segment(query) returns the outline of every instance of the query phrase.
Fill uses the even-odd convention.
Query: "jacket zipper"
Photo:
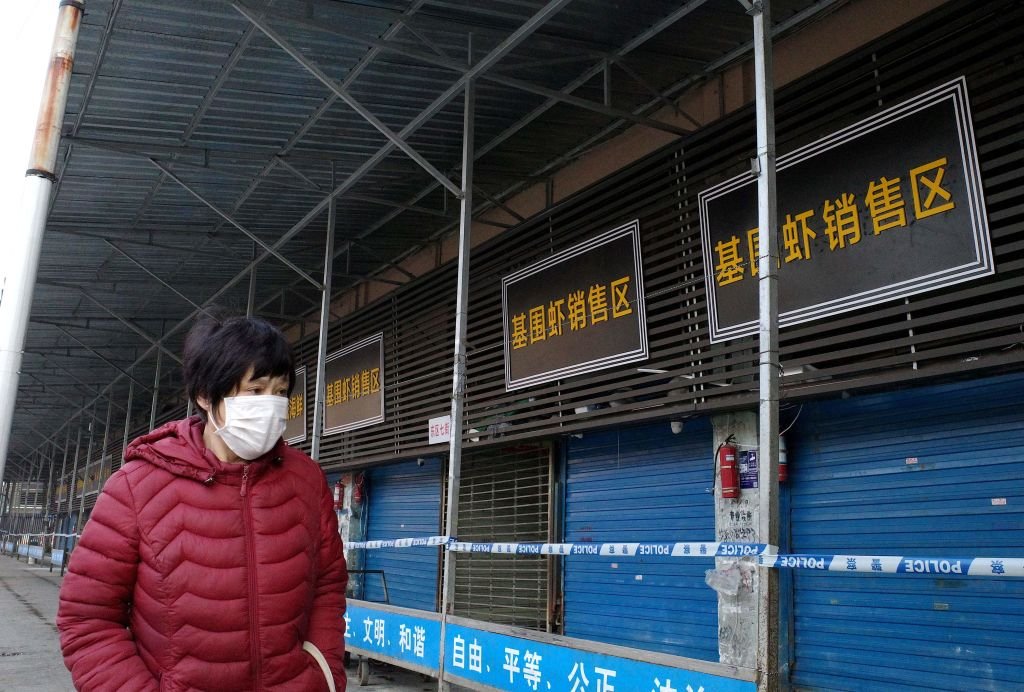
[[[254,689],[258,691],[261,687],[261,658],[259,649],[258,626],[258,602],[257,583],[255,571],[256,567],[256,557],[254,543],[250,500],[248,496],[248,486],[250,463],[244,463],[240,494],[243,500],[243,518],[248,565],[247,566],[249,593],[250,654],[254,665]]]

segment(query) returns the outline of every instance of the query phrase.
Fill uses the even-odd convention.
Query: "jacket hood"
[[[203,438],[205,423],[198,415],[186,419],[170,422],[136,439],[127,446],[124,462],[141,461],[154,465],[178,476],[192,479],[204,483],[220,482],[238,483],[246,464],[222,462],[207,448]],[[280,461],[283,441],[279,440],[270,452],[248,463],[256,465],[252,471],[261,471],[267,461]]]

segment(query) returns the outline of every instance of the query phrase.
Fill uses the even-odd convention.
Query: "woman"
[[[281,440],[294,373],[292,352],[282,333],[259,318],[235,318],[199,323],[186,339],[183,368],[187,390],[200,415],[169,423],[130,443],[123,467],[107,481],[72,556],[61,591],[57,620],[63,654],[77,690],[344,690],[344,594],[347,576],[331,495],[318,463]]]

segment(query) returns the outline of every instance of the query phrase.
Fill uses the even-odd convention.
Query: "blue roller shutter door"
[[[367,471],[367,540],[381,540],[439,535],[441,485],[440,460],[424,459],[422,467],[414,461],[374,468]],[[436,610],[439,549],[423,547],[366,550],[366,570],[383,570],[391,604],[430,611]],[[365,577],[365,600],[380,602],[385,600],[382,582],[378,575],[368,573]]]
[[[807,405],[788,439],[791,452],[792,548],[797,553],[942,556],[1024,556],[1024,376],[1013,376]],[[795,622],[795,664],[792,680],[799,689],[888,690],[997,690],[1024,689],[1024,579],[922,575],[839,574],[798,571],[794,574]]]
[[[682,434],[673,435],[668,422],[608,432],[587,433],[580,439],[568,439],[565,514],[565,537],[568,542],[647,541],[706,541],[714,539],[714,512],[711,492],[713,451],[711,425],[706,421],[688,421]],[[714,567],[713,559],[689,559],[666,557],[621,558],[573,556],[564,559],[564,633],[570,636],[717,662],[717,594],[704,583],[704,571]]]

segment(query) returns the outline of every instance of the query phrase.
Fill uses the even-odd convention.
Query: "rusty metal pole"
[[[8,452],[23,349],[36,278],[43,235],[52,188],[55,181],[56,160],[80,24],[84,9],[84,2],[61,1],[52,47],[50,63],[38,116],[34,141],[24,184],[20,220],[5,243],[4,251],[9,261],[6,274],[0,277],[0,478],[2,478]]]

